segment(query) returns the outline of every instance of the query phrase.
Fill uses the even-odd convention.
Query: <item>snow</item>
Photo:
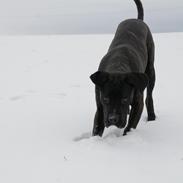
[[[183,88],[181,82],[183,75],[182,68],[183,48],[182,44],[183,33],[170,33],[168,34],[154,34],[156,45],[156,63],[157,81],[154,93],[155,107],[157,118],[156,122],[146,122],[146,110],[144,110],[139,126],[126,136],[122,136],[122,131],[114,127],[106,129],[103,137],[91,137],[95,108],[94,86],[89,79],[90,74],[96,71],[100,60],[107,50],[113,35],[47,36],[0,36],[0,43],[0,137],[0,182],[7,183],[43,183],[70,183],[77,182],[84,183],[103,182],[107,183],[116,182],[132,183],[137,182],[150,182],[183,183],[183,142],[182,99]]]

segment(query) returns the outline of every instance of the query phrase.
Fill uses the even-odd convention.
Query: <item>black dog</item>
[[[132,128],[136,128],[140,119],[143,109],[143,91],[147,86],[147,93],[146,104],[148,115],[148,121],[155,120],[155,116],[153,103],[152,92],[154,87],[155,81],[154,58],[154,44],[151,32],[148,27],[143,21],[143,7],[140,0],[134,0],[137,6],[138,12],[138,19],[129,19],[120,23],[118,27],[114,38],[107,53],[103,58],[100,64],[98,71],[90,76],[91,79],[96,86],[95,88],[96,96],[97,111],[94,119],[93,136],[97,135],[102,136],[105,127],[108,127],[114,125],[120,128],[126,127],[124,131],[124,136]],[[127,116],[128,113],[130,113],[128,124],[126,126]]]

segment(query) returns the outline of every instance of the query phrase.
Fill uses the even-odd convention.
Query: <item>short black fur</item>
[[[138,12],[138,19],[129,19],[120,23],[118,27],[114,38],[107,53],[103,58],[96,73],[92,74],[90,77],[95,86],[96,99],[97,109],[94,121],[93,136],[97,135],[102,136],[105,127],[108,127],[114,125],[121,129],[125,127],[124,134],[125,136],[131,128],[136,128],[140,119],[143,109],[144,104],[143,101],[143,90],[147,87],[146,105],[148,114],[148,120],[155,120],[154,108],[152,94],[155,82],[154,57],[154,43],[151,32],[148,27],[143,21],[143,8],[140,0],[134,0],[137,6]],[[127,124],[127,116],[130,110],[129,120]]]

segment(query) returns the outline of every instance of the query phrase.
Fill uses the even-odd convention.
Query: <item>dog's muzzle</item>
[[[119,128],[124,128],[126,125],[126,120],[120,120],[120,115],[119,115],[112,114],[108,116],[108,121],[106,121],[105,126],[108,127],[113,125]]]
[[[111,125],[115,125],[118,121],[119,120],[119,116],[117,115],[109,115],[108,120],[108,121]]]

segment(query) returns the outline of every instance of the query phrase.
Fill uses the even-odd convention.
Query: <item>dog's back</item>
[[[146,46],[146,44],[148,40],[150,32],[148,27],[142,20],[138,19],[129,19],[120,23],[115,34],[115,36],[109,48],[109,51],[117,46],[124,45],[130,45],[135,47],[133,48],[139,48],[139,46]]]
[[[136,4],[137,4],[138,14],[138,19],[128,19],[120,23],[118,27],[113,40],[106,55],[104,56],[98,70],[102,70],[108,72],[123,72],[121,73],[128,72],[143,72],[144,74],[147,65],[148,55],[148,51],[147,47],[153,45],[153,41],[151,33],[147,25],[143,21],[143,9],[141,5],[138,0],[135,0]],[[109,60],[113,60],[113,66],[109,66],[108,61]],[[118,58],[120,58],[120,62]]]

